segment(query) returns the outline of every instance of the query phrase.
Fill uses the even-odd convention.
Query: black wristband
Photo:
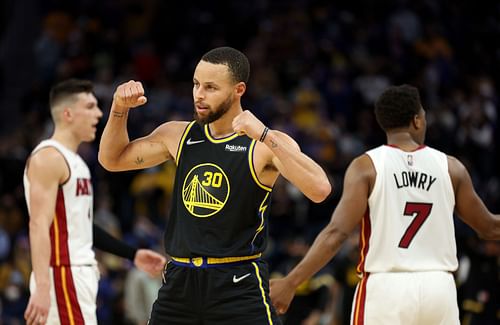
[[[101,250],[130,260],[133,262],[137,251],[137,249],[120,240],[119,240],[112,236],[103,229],[95,224],[93,226],[93,246]]]
[[[264,129],[262,134],[259,140],[261,142],[263,142],[265,139],[269,130],[268,126],[267,128],[266,126],[265,129]]]

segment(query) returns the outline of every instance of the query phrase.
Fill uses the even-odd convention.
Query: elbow
[[[117,164],[113,164],[111,160],[109,159],[99,150],[98,155],[98,160],[101,166],[106,170],[112,172],[119,171],[119,168],[115,165]]]
[[[103,168],[109,171],[111,171],[109,166],[110,166],[109,162],[104,155],[103,155],[101,150],[99,150],[98,153],[98,161]]]
[[[500,240],[500,219],[496,218],[492,218],[491,222],[489,222],[479,229],[475,229],[479,237],[483,240]]]
[[[500,240],[500,226],[497,225],[496,227],[493,227],[485,229],[481,231],[478,231],[477,233],[480,239],[485,240]]]
[[[311,201],[315,203],[320,203],[327,199],[332,191],[332,186],[328,180],[326,180],[322,182],[319,182],[315,188],[314,192],[310,197]]]
[[[483,240],[491,240],[500,239],[498,238],[491,233],[493,232],[486,231],[482,231],[477,233],[480,239]]]

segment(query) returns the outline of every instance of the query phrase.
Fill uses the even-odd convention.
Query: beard
[[[194,119],[201,125],[203,125],[211,123],[219,119],[220,118],[229,110],[233,103],[232,97],[231,95],[227,97],[227,99],[214,109],[213,110],[209,108],[210,111],[209,111],[207,115],[203,117],[199,115],[195,107],[194,115]]]

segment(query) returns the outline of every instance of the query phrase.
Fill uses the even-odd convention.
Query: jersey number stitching
[[[416,215],[414,219],[410,224],[406,230],[400,241],[399,246],[401,248],[408,248],[416,234],[419,230],[430,214],[432,209],[432,203],[423,203],[407,202],[405,206],[404,213],[405,216],[412,216]]]

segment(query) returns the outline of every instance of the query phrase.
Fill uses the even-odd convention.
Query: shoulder
[[[186,121],[170,121],[164,123],[159,126],[150,134],[149,139],[153,141],[160,141],[168,145],[168,146],[173,145],[177,145],[180,139],[184,133],[186,129],[191,123]]]
[[[184,121],[169,121],[162,124],[156,128],[155,132],[163,134],[171,134],[169,135],[176,134],[182,134],[186,128],[192,122]]]
[[[461,181],[469,177],[468,175],[468,171],[464,165],[460,160],[453,156],[447,155],[448,169],[449,174],[455,188]]]
[[[354,171],[361,176],[366,176],[375,175],[375,170],[373,162],[371,157],[366,153],[363,154],[353,159],[348,168],[349,170]]]
[[[32,154],[28,159],[26,169],[31,179],[33,177],[51,179],[56,179],[62,183],[69,176],[69,169],[68,164],[62,153],[56,148],[52,146],[48,146],[41,148]]]
[[[352,184],[356,184],[358,185],[363,184],[367,185],[370,192],[374,185],[377,173],[373,163],[369,155],[365,153],[359,156],[352,160],[348,167],[344,177],[344,183]]]

